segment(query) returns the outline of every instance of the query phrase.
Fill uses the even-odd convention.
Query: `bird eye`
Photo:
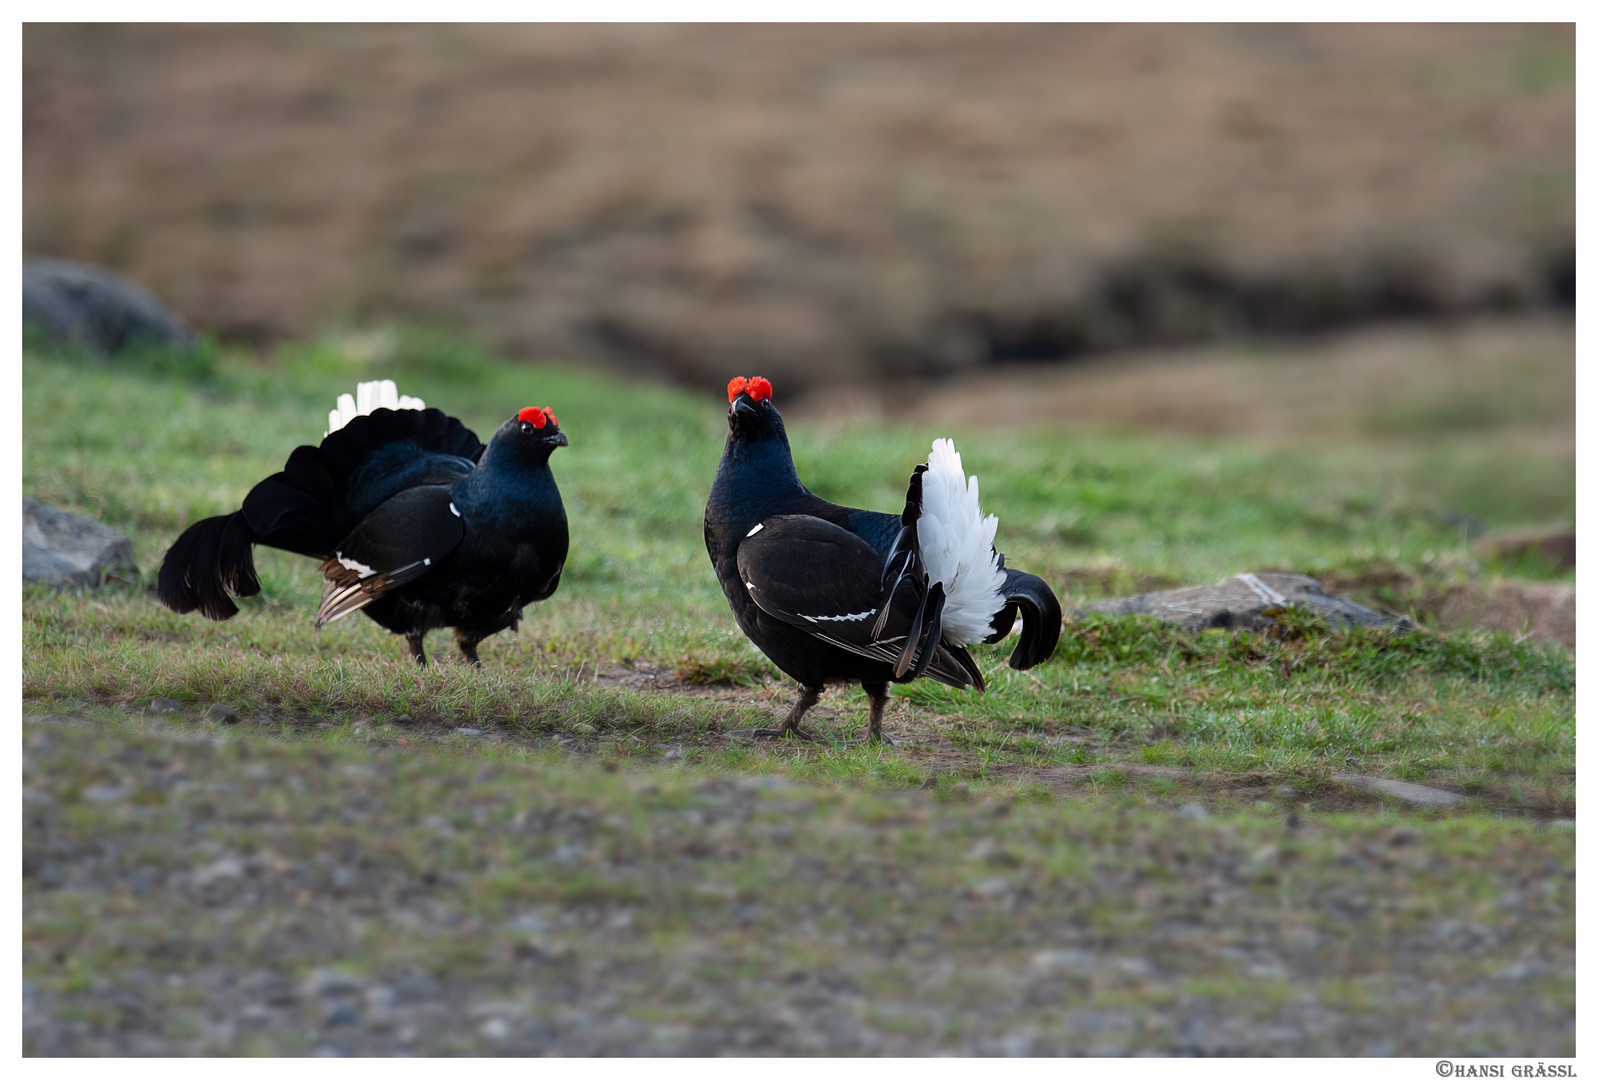
[[[531,423],[524,421],[520,423],[520,431],[525,434],[531,434],[535,429]]]

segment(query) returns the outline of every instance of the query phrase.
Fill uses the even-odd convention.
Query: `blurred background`
[[[1574,313],[1575,34],[1572,26],[205,26],[34,25],[24,27],[24,253],[87,260],[127,275],[223,342],[264,348],[289,338],[405,320],[468,334],[499,352],[699,385],[758,370],[790,393],[849,387],[841,407],[938,410],[921,379],[1029,369],[1075,359],[1217,343],[1294,341],[1330,331],[1401,322],[1459,329],[1463,319]],[[1090,415],[1141,424],[1149,408],[1098,378]],[[1407,341],[1395,346],[1422,379],[1448,381],[1450,361]],[[1150,406],[1158,414],[1199,412],[1186,390]],[[1374,373],[1338,370],[1333,382],[1361,384]]]

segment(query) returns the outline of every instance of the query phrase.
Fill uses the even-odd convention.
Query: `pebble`
[[[1033,954],[1030,961],[1033,967],[1044,973],[1061,972],[1081,974],[1090,974],[1100,966],[1098,957],[1092,953],[1077,949],[1062,949],[1060,950],[1044,950]]]
[[[1512,982],[1524,981],[1554,974],[1555,970],[1552,965],[1533,961],[1509,965],[1498,972],[1494,977],[1495,979]]]
[[[240,879],[245,875],[246,869],[241,861],[230,856],[225,856],[211,863],[197,868],[192,872],[192,879],[195,885],[202,887],[226,880]]]
[[[979,898],[992,899],[1006,895],[1013,889],[1010,881],[1004,878],[994,878],[979,882],[971,887],[971,893]]]
[[[313,995],[324,997],[354,996],[360,994],[364,988],[362,980],[329,969],[316,969],[306,981],[306,990]]]
[[[83,799],[90,802],[103,803],[118,802],[124,800],[131,794],[130,789],[123,787],[101,786],[92,786],[80,792]]]
[[[159,713],[164,712],[176,712],[181,711],[181,704],[173,699],[162,697],[157,697],[151,701],[149,707],[150,711]]]
[[[236,723],[239,718],[238,712],[229,706],[219,702],[209,706],[204,715],[205,721],[229,723]]]
[[[443,989],[437,980],[424,973],[413,971],[404,975],[395,983],[394,990],[398,1000],[404,1004],[422,1004],[440,1000],[443,996]]]
[[[738,786],[753,791],[783,791],[783,789],[793,788],[794,784],[778,776],[747,776],[738,782]]]
[[[276,972],[265,972],[246,983],[247,990],[267,1005],[278,1006],[286,1006],[294,1004],[297,999],[297,992],[290,980]]]
[[[1207,818],[1211,815],[1206,808],[1197,804],[1185,804],[1178,809],[1177,814],[1179,818],[1194,820]]]
[[[358,1010],[350,1003],[338,1003],[329,1008],[326,1013],[324,1022],[328,1027],[343,1026],[352,1026],[358,1024],[360,1018]]]
[[[480,736],[484,734],[484,730],[467,727],[458,727],[454,729],[456,734],[468,737]]]

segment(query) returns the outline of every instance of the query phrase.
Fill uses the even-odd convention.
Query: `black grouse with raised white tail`
[[[549,597],[557,589],[568,548],[566,512],[548,462],[554,449],[569,443],[552,410],[527,407],[500,426],[487,447],[458,420],[413,398],[398,396],[391,381],[360,384],[358,402],[346,393],[329,417],[330,429],[319,446],[300,445],[282,470],[253,487],[239,511],[193,523],[172,545],[159,572],[159,599],[180,614],[196,610],[215,620],[228,619],[239,611],[231,598],[260,592],[251,549],[257,542],[321,560],[325,586],[315,622],[320,627],[358,610],[406,640],[414,660],[425,665],[424,636],[431,629],[452,627],[464,660],[477,664],[476,644],[493,633],[517,627],[525,605]]]
[[[954,687],[984,689],[983,677],[965,646],[1002,640],[1022,616],[1021,638],[1010,658],[1012,668],[1027,669],[1049,659],[1059,639],[1062,614],[1056,595],[1042,579],[1006,567],[993,545],[998,519],[980,514],[976,477],[967,480],[951,441],[938,439],[926,464],[916,466],[900,516],[839,506],[811,494],[797,478],[782,419],[772,402],[769,380],[738,378],[729,383],[729,435],[705,512],[706,547],[740,628],[775,665],[800,683],[800,696],[779,728],[758,730],[756,734],[812,736],[798,725],[828,682],[860,682],[870,700],[869,739],[879,740],[889,684],[926,676]]]

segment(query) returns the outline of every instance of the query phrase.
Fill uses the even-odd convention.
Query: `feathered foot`
[[[465,634],[458,627],[455,631],[455,639],[462,656],[464,663],[474,667],[481,667],[481,663],[476,650],[477,645],[483,638]]]
[[[850,740],[845,746],[852,746],[873,743],[892,746],[896,743],[882,731],[882,718],[889,700],[888,683],[863,683],[862,688],[868,696],[870,703],[868,723],[868,733],[865,739]]]
[[[424,633],[411,633],[404,636],[411,656],[421,667],[425,668],[427,662],[423,646]]]
[[[822,741],[820,737],[799,727],[799,723],[803,715],[818,701],[822,691],[822,687],[809,687],[801,686],[799,696],[783,723],[778,728],[757,728],[746,732],[751,736],[756,737],[779,738],[790,733],[803,740],[811,742]]]

